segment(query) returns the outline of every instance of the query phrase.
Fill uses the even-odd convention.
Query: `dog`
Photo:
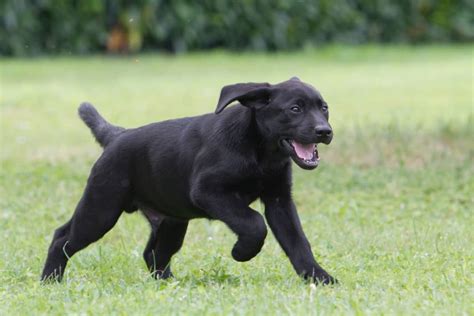
[[[204,218],[223,221],[238,237],[231,253],[233,258],[241,263],[250,260],[260,252],[267,234],[267,228],[263,216],[248,206],[259,197],[265,207],[264,214],[267,222],[297,273],[305,279],[321,284],[337,283],[315,260],[309,243],[302,229],[291,194],[291,160],[303,169],[312,170],[319,165],[317,143],[329,144],[334,136],[328,120],[328,105],[319,92],[312,86],[294,77],[279,84],[259,83],[239,83],[222,87],[215,113],[159,122],[132,129],[127,129],[109,124],[90,103],[81,103],[78,113],[104,150],[92,169],[83,194],[71,219],[55,231],[40,280],[61,280],[69,258],[106,234],[116,223],[122,213],[140,210],[150,223],[151,233],[143,255],[150,273],[156,278],[168,278],[173,276],[170,267],[170,259],[182,246],[189,220],[197,218]],[[234,100],[239,103],[228,107]]]

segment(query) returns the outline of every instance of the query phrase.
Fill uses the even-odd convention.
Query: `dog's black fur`
[[[92,105],[83,102],[79,109],[80,116],[91,129],[96,139],[105,150],[93,167],[84,192],[71,219],[55,231],[42,275],[42,280],[54,279],[61,280],[68,260],[74,254],[104,236],[115,224],[123,211],[130,212],[141,210],[150,223],[152,231],[144,253],[144,258],[150,271],[155,277],[166,278],[171,276],[170,259],[182,246],[189,219],[204,218],[221,220],[239,237],[231,252],[236,261],[248,261],[258,254],[263,245],[267,230],[263,217],[248,205],[259,197],[264,204],[266,220],[299,275],[323,284],[335,283],[334,279],[317,264],[302,229],[291,194],[291,157],[301,168],[314,169],[319,161],[316,150],[310,160],[300,159],[291,141],[302,144],[323,143],[329,144],[332,138],[332,131],[328,121],[327,105],[318,91],[294,77],[280,84],[252,83],[230,85],[223,88],[215,113],[160,122],[133,129],[126,129],[111,125],[102,118]],[[226,106],[235,101],[241,102],[223,111]]]

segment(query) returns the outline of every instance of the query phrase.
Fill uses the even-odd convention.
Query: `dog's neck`
[[[278,139],[274,139],[264,136],[270,134],[258,121],[255,109],[245,107],[241,105],[236,105],[236,106],[228,109],[230,122],[229,123],[230,127],[228,136],[230,141],[248,145],[249,146],[245,146],[255,152],[258,161],[267,161],[272,164],[277,164],[289,162],[289,157],[283,153],[278,145]]]

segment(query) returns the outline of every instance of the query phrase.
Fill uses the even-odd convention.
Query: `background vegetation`
[[[358,48],[328,47],[322,50],[268,55],[252,53],[238,55],[219,52],[179,56],[143,55],[115,58],[106,57],[17,59],[0,60],[1,78],[0,114],[1,118],[0,219],[0,315],[129,314],[294,315],[346,314],[353,315],[469,315],[473,313],[474,225],[473,213],[474,172],[472,46],[382,47],[363,46]],[[221,87],[226,84],[251,80],[277,82],[285,80],[295,74],[319,88],[329,103],[335,138],[331,145],[320,148],[321,164],[313,173],[295,168],[294,193],[304,228],[320,263],[341,281],[338,286],[314,288],[299,279],[273,237],[269,235],[260,256],[245,264],[233,261],[229,252],[236,238],[222,223],[197,220],[192,222],[182,250],[172,261],[176,279],[157,282],[149,277],[141,256],[148,236],[147,224],[139,214],[123,215],[114,229],[103,239],[72,258],[63,284],[40,286],[39,276],[54,229],[70,217],[80,196],[90,169],[101,150],[76,114],[78,103],[88,99],[112,122],[128,127],[133,127],[159,120],[213,111]],[[254,207],[262,212],[262,205],[255,203]]]
[[[140,0],[136,1],[120,0],[87,0],[73,1],[51,0],[5,0],[0,5],[0,55],[35,55],[48,53],[79,54],[108,51],[113,52],[132,52],[157,49],[175,52],[221,48],[236,50],[248,50],[267,51],[296,49],[307,46],[316,46],[330,42],[349,43],[390,42],[416,43],[437,41],[448,42],[465,42],[474,40],[474,2],[467,0],[309,0],[247,0],[243,1],[225,0]]]

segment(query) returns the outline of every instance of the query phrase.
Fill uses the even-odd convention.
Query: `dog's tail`
[[[109,143],[125,130],[125,128],[113,125],[106,121],[98,112],[93,105],[87,102],[84,102],[79,106],[78,113],[80,117],[84,122],[91,130],[96,140],[102,147],[106,147]]]

